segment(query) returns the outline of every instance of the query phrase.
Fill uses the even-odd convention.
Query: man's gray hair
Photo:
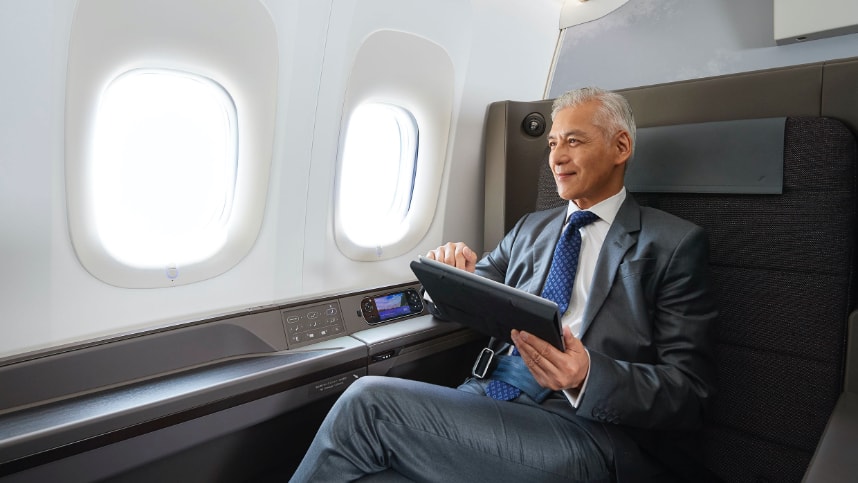
[[[629,133],[632,144],[632,155],[636,144],[636,126],[632,110],[627,100],[620,94],[595,87],[585,87],[569,91],[556,98],[552,107],[551,118],[554,119],[559,111],[563,109],[576,106],[591,101],[599,101],[600,103],[595,116],[594,123],[602,129],[606,138],[610,139],[618,131],[623,130]]]

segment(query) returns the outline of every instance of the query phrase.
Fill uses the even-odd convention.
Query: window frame
[[[376,30],[364,38],[355,55],[346,86],[340,119],[337,159],[332,196],[333,237],[337,248],[347,259],[360,262],[386,260],[409,254],[417,247],[430,228],[438,206],[445,166],[447,162],[448,140],[452,127],[455,90],[455,76],[452,62],[447,52],[438,44],[424,37],[402,31]],[[387,241],[370,246],[352,239],[344,227],[347,223],[340,207],[345,201],[341,190],[342,160],[348,123],[355,109],[364,103],[385,103],[398,106],[412,115],[419,129],[419,137],[411,197],[406,216],[396,227],[387,227],[391,234]],[[367,214],[361,218],[367,223],[373,223]]]
[[[116,287],[154,289],[174,287],[203,281],[226,273],[249,255],[260,233],[267,201],[275,136],[278,92],[281,59],[277,30],[267,6],[257,0],[223,0],[215,10],[207,0],[152,0],[145,2],[130,0],[77,0],[69,37],[65,83],[64,149],[65,207],[67,215],[69,240],[82,270],[99,281]],[[239,136],[237,175],[232,207],[225,231],[226,240],[221,250],[204,260],[183,266],[139,268],[120,263],[106,253],[94,228],[91,177],[92,139],[98,102],[105,86],[121,73],[136,68],[174,69],[206,77],[223,86],[235,103]]]

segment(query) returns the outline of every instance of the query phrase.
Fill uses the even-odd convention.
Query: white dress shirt
[[[581,228],[581,245],[577,270],[568,309],[561,317],[561,326],[569,326],[574,337],[580,337],[583,320],[583,314],[591,289],[597,261],[607,234],[626,196],[626,191],[624,187],[616,194],[600,202],[586,210],[596,214],[599,219]],[[589,374],[589,370],[581,387],[577,390],[563,390],[565,395],[573,407],[577,407],[586,387]],[[567,210],[565,229],[572,214],[580,209],[574,202],[570,201]]]

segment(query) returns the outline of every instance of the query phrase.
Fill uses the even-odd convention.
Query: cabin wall
[[[69,237],[64,170],[64,110],[68,39],[76,3],[63,0],[0,2],[0,212],[0,261],[0,358],[42,348],[311,296],[367,288],[413,280],[407,261],[448,239],[463,240],[478,248],[482,245],[482,125],[488,103],[500,99],[533,99],[542,97],[557,38],[560,3],[554,0],[442,0],[430,2],[403,2],[399,0],[264,0],[278,33],[279,70],[276,130],[265,214],[259,235],[249,254],[231,270],[209,280],[171,288],[135,289],[113,287],[93,277],[78,261]],[[331,211],[344,93],[353,56],[364,38],[378,28],[412,32],[441,46],[451,58],[455,79],[453,109],[446,155],[432,162],[444,163],[444,174],[437,211],[426,237],[407,254],[379,262],[356,262],[342,255],[333,241]]]
[[[647,0],[632,0],[605,17],[566,29],[549,89],[549,97],[555,97],[572,88],[593,85],[608,89],[618,89],[714,76],[842,58],[858,55],[858,33],[780,46],[774,40],[773,1]]]

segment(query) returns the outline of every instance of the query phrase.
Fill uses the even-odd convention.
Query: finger
[[[543,350],[536,353],[534,359],[538,360],[540,369],[548,376],[552,376],[555,372],[559,370],[560,365],[558,356],[562,356],[563,354],[556,351],[552,352],[553,347],[546,343],[546,346]]]
[[[459,242],[459,243],[454,244],[454,250],[455,266],[463,270],[467,268],[468,261],[465,255],[465,250],[469,250],[467,246],[463,243]]]
[[[456,243],[449,242],[443,246],[444,263],[458,268],[459,264],[457,263],[456,248]]]
[[[471,248],[466,245],[462,244],[462,249],[461,251],[464,262],[463,268],[470,272],[474,272],[476,263],[478,258],[476,253]]]
[[[527,349],[530,347],[524,337],[524,332],[520,331],[516,329],[511,329],[511,338],[514,344],[518,350],[521,355],[528,354]]]
[[[455,260],[451,256],[452,251],[451,247],[452,243],[447,243],[447,244],[440,246],[433,250],[431,250],[427,253],[426,257],[430,259],[435,260],[442,263],[455,266]]]
[[[473,273],[475,271],[475,267],[477,260],[477,254],[463,242],[449,242],[427,253],[426,258],[438,261]]]
[[[513,330],[511,336],[519,352],[526,362],[535,372],[537,367],[543,372],[550,371],[558,365],[551,358],[555,356],[552,352],[553,347],[545,341],[524,331]]]
[[[525,331],[513,330],[512,337],[517,346],[521,343],[532,355],[535,358],[537,354],[543,357],[547,357],[552,354],[555,350],[551,344],[544,340]],[[519,351],[522,352],[522,347],[519,347]]]
[[[511,336],[516,346],[521,354],[528,357],[530,359],[535,359],[537,355],[541,353],[541,345],[536,345],[543,341],[539,338],[525,331],[520,331],[514,329]]]
[[[571,333],[571,329],[567,326],[563,328],[563,338],[565,350],[566,353],[571,353],[578,354],[584,351],[582,342]]]
[[[477,259],[476,253],[463,242],[457,242],[449,245],[455,260],[455,267],[471,272],[474,272]]]
[[[464,269],[466,261],[464,256],[462,253],[463,247],[463,243],[456,243],[451,245],[451,254],[453,259],[453,263],[456,268]]]
[[[526,364],[534,378],[542,387],[550,387],[552,384],[552,367],[553,367],[549,361],[537,354],[535,358],[531,359],[525,358]]]
[[[435,249],[429,251],[426,255],[427,258],[438,261],[444,263],[444,256],[445,246],[440,246]]]

